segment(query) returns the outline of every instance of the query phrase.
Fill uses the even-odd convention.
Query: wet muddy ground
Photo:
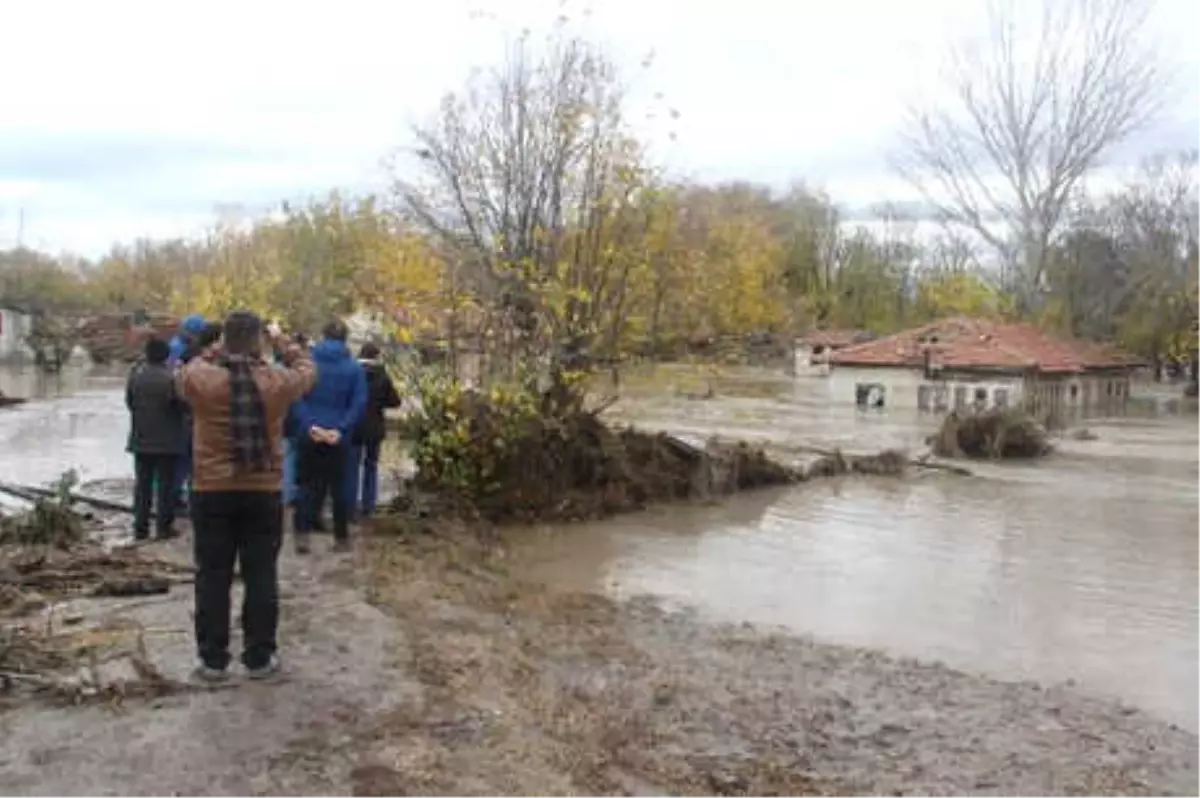
[[[362,601],[354,558],[326,556],[295,560],[286,552],[283,563],[281,640],[289,664],[286,679],[265,685],[240,680],[227,689],[182,689],[157,699],[129,698],[119,704],[107,701],[80,706],[57,706],[32,697],[0,711],[0,794],[53,795],[274,794],[323,793],[349,783],[346,762],[325,756],[317,767],[266,767],[295,745],[317,735],[334,745],[366,719],[414,697],[420,687],[402,665],[408,660],[404,637],[386,614]],[[194,661],[191,589],[183,585],[164,596],[129,599],[81,600],[53,607],[39,618],[72,619],[83,627],[132,629],[142,632],[150,662],[167,678],[186,684]],[[188,563],[188,541],[147,545],[147,552]],[[241,633],[235,628],[232,652],[237,656]],[[126,675],[115,671],[104,678],[120,678]]]
[[[740,793],[906,792],[1195,794],[1196,559],[1195,418],[1181,423],[1133,420],[1096,428],[1100,441],[1072,443],[1044,472],[993,466],[974,487],[941,475],[900,481],[848,480],[744,496],[715,507],[664,508],[597,526],[513,530],[502,547],[482,547],[464,533],[448,541],[361,539],[354,557],[284,558],[283,646],[290,672],[285,682],[127,702],[123,708],[25,705],[0,714],[0,793],[46,794],[523,792]],[[690,403],[653,384],[618,407],[645,424],[740,436],[869,450],[921,437],[902,420],[840,414],[788,382],[744,377],[718,386],[718,400]],[[51,480],[67,462],[94,480],[127,474],[120,392],[103,387],[0,416],[0,479]],[[190,590],[176,588],[169,597],[88,604],[86,614],[115,613],[147,626],[152,659],[171,677],[191,669]],[[904,658],[903,654],[1001,676],[1005,682]],[[26,466],[5,455],[14,439],[36,455]],[[185,561],[186,542],[171,547]]]
[[[1197,737],[1134,709],[1099,700],[1070,687],[1002,682],[863,649],[828,644],[746,625],[713,624],[690,613],[665,610],[651,599],[617,601],[592,593],[562,592],[524,581],[507,570],[507,546],[448,526],[432,536],[358,538],[356,554],[336,557],[321,549],[303,560],[284,553],[282,644],[287,666],[283,679],[95,706],[51,706],[29,701],[0,712],[0,794],[882,794],[1195,794]],[[142,627],[151,661],[169,678],[183,679],[191,664],[190,597],[185,589],[154,599],[76,602],[55,611]],[[184,543],[157,546],[186,561]]]

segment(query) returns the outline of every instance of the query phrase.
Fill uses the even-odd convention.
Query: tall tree
[[[1013,0],[991,0],[986,32],[951,48],[943,89],[930,104],[915,106],[895,158],[895,166],[937,210],[945,225],[969,229],[997,253],[1006,269],[1006,279],[1025,308],[1034,303],[1042,286],[1050,243],[1061,225],[1071,197],[1083,178],[1159,111],[1164,94],[1164,79],[1153,44],[1145,34],[1152,0],[1044,0],[1018,3]]]
[[[477,72],[464,91],[446,97],[436,120],[415,130],[416,148],[424,173],[417,179],[398,174],[395,186],[405,215],[435,240],[449,261],[450,293],[472,290],[529,332],[542,320],[549,341],[588,338],[603,329],[602,316],[612,312],[621,295],[620,276],[629,264],[621,262],[609,238],[647,179],[637,142],[630,136],[623,111],[624,89],[613,64],[599,47],[571,33],[563,19],[544,43],[534,42],[527,33],[514,41],[500,66]]]

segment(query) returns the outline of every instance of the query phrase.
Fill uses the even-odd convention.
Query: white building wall
[[[796,344],[793,374],[798,377],[825,377],[830,374],[831,369],[827,361],[829,354],[829,349],[824,350],[821,354],[814,354],[812,347],[806,344]]]
[[[882,386],[883,408],[944,412],[958,408],[971,409],[982,405],[990,409],[1000,405],[1015,406],[1027,397],[1046,408],[1056,408],[1071,416],[1102,416],[1122,413],[1129,399],[1130,379],[1127,374],[1093,374],[1043,378],[1028,382],[1018,376],[959,373],[947,372],[935,380],[926,379],[923,369],[835,366],[830,375],[830,395],[832,402],[856,404],[859,386]]]
[[[879,385],[883,387],[884,407],[905,410],[920,410],[922,395],[928,396],[932,404],[949,411],[962,402],[971,407],[981,400],[990,408],[998,403],[1012,406],[1020,401],[1023,388],[1022,378],[999,375],[959,375],[949,374],[936,380],[926,379],[923,369],[901,368],[835,366],[830,375],[830,394],[834,402],[856,403],[859,385]]]
[[[11,360],[32,358],[32,353],[25,341],[25,337],[32,331],[32,316],[10,309],[0,308],[0,359]]]

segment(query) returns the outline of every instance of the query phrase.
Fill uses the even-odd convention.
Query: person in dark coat
[[[156,517],[156,537],[163,539],[174,536],[175,498],[175,477],[188,440],[185,425],[185,406],[175,392],[172,369],[168,366],[169,344],[153,337],[144,346],[144,361],[131,370],[126,389],[126,403],[131,419],[128,449],[135,459],[134,518],[134,538],[142,541],[149,537],[149,518],[153,504]]]
[[[371,517],[377,504],[379,459],[382,443],[386,436],[385,409],[400,407],[401,399],[380,358],[379,346],[369,342],[360,347],[359,362],[365,373],[367,388],[367,403],[363,419],[353,432],[347,483],[352,516]]]

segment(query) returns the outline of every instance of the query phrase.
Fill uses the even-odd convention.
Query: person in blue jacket
[[[207,322],[202,314],[191,314],[183,319],[179,329],[169,342],[168,364],[174,367],[180,365],[192,342],[203,334],[207,326]]]
[[[333,508],[335,550],[347,550],[349,546],[349,498],[344,490],[345,472],[349,465],[352,433],[361,421],[367,405],[367,385],[364,370],[352,355],[346,343],[348,331],[344,323],[335,320],[325,327],[322,340],[313,347],[313,358],[318,374],[317,382],[308,395],[294,405],[296,439],[298,444],[297,467],[300,506],[296,515],[296,551],[305,554],[309,551],[308,538],[326,496],[330,497]]]
[[[196,313],[184,318],[177,333],[168,342],[168,366],[172,369],[177,369],[189,360],[198,344],[202,342],[210,326],[203,315]],[[182,515],[187,514],[188,494],[188,484],[190,480],[192,460],[191,453],[192,434],[190,414],[185,407],[184,425],[185,439],[182,455],[178,458],[173,489],[177,512]]]

